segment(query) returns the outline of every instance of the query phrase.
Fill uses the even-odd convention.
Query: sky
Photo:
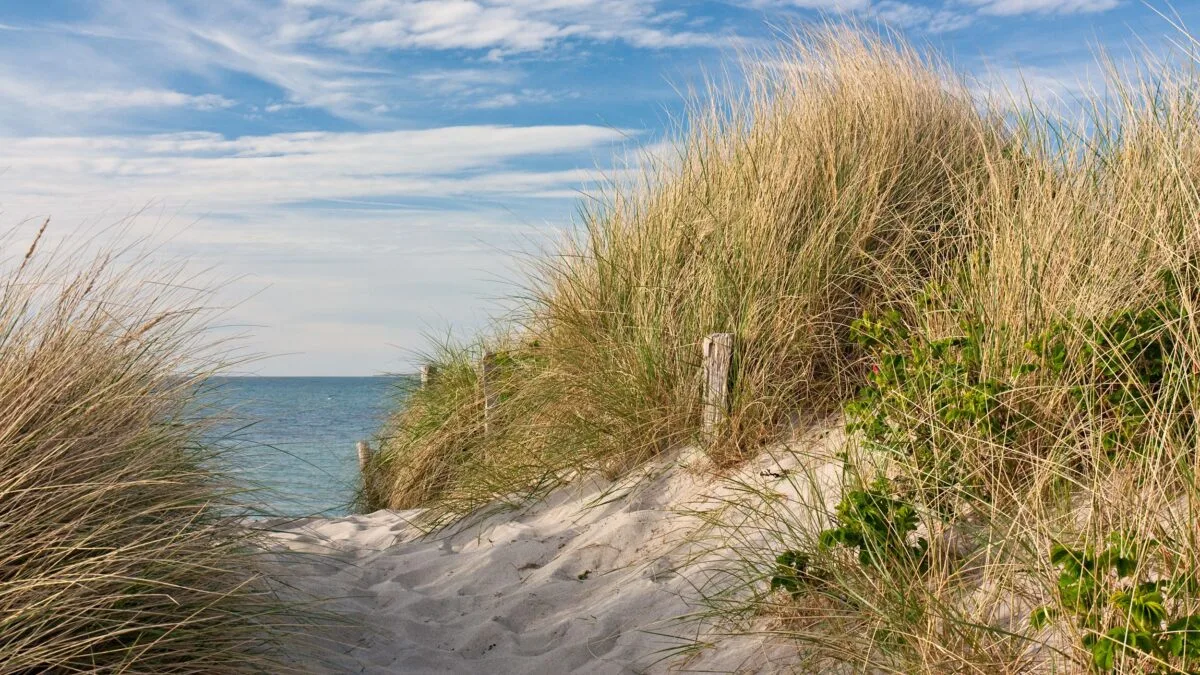
[[[663,142],[688,90],[774,40],[782,29],[815,21],[852,20],[895,27],[919,44],[939,51],[986,91],[1022,84],[1040,101],[1065,100],[1094,83],[1098,49],[1121,56],[1143,48],[1161,54],[1180,36],[1162,14],[1200,25],[1200,1],[1082,0],[443,0],[39,0],[0,0],[0,230],[17,232],[11,245],[50,216],[52,234],[63,237],[121,222],[126,236],[162,237],[164,255],[185,257],[229,282],[221,291],[231,306],[221,321],[250,329],[244,351],[264,356],[243,369],[262,375],[366,375],[411,371],[429,336],[470,335],[519,290],[519,257],[553,244],[574,225],[579,201],[606,176],[618,176],[632,155]]]

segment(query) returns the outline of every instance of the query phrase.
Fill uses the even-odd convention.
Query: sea
[[[373,442],[388,415],[400,408],[417,380],[414,376],[391,377],[214,377],[204,393],[205,413],[216,419],[209,432],[209,443],[220,448],[220,467],[241,485],[249,487],[242,500],[258,516],[343,516],[352,510],[358,476],[357,441],[365,440]]]

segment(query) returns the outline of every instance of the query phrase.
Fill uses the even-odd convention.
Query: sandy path
[[[298,588],[321,597],[337,596],[333,609],[374,630],[345,632],[335,654],[319,667],[322,672],[373,673],[530,673],[775,672],[765,649],[757,639],[741,639],[683,663],[669,652],[688,643],[677,636],[689,630],[674,619],[694,610],[696,576],[678,571],[688,558],[689,548],[681,543],[694,522],[674,509],[707,489],[675,458],[656,466],[657,474],[633,494],[612,498],[611,484],[565,487],[529,510],[505,513],[430,539],[407,523],[417,512],[381,512],[335,519],[314,519],[276,526],[275,540],[287,550],[315,554],[287,564]]]

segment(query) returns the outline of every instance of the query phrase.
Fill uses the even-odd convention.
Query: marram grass
[[[403,506],[451,500],[459,514],[501,496],[534,492],[581,471],[621,472],[643,460],[696,438],[700,407],[698,371],[701,340],[711,332],[735,332],[737,343],[731,415],[710,455],[719,466],[734,463],[775,438],[799,413],[812,417],[826,413],[848,389],[842,374],[853,355],[846,350],[848,323],[865,309],[887,304],[968,248],[973,234],[959,210],[986,179],[989,148],[999,153],[1003,131],[979,113],[962,83],[948,69],[901,45],[847,30],[792,40],[749,71],[746,89],[694,108],[671,157],[647,162],[641,179],[613,186],[581,214],[579,228],[565,248],[533,262],[533,276],[515,337],[489,341],[489,348],[512,356],[498,417],[485,443],[470,426],[481,423],[479,390],[472,376],[444,378],[395,419],[385,440],[368,507]],[[461,467],[447,480],[414,468],[435,458]],[[455,416],[439,405],[436,417],[424,414],[433,399],[458,406]],[[458,372],[463,353],[438,367]]]
[[[201,442],[203,429],[191,404],[218,352],[204,346],[205,294],[192,290],[194,281],[174,273],[158,274],[132,249],[89,257],[87,245],[48,252],[7,242],[0,292],[0,673],[60,673],[83,672],[178,673],[287,672],[275,649],[296,624],[296,614],[279,600],[261,571],[261,552],[254,534],[237,524],[234,492],[215,471],[214,453]]]
[[[719,581],[706,588],[707,617],[725,630],[768,629],[797,645],[797,662],[814,671],[921,673],[1198,672],[1200,665],[1200,550],[1197,546],[1197,401],[1200,394],[1196,301],[1200,294],[1200,165],[1196,161],[1200,76],[1186,63],[1140,81],[1114,76],[1104,97],[1084,102],[1085,118],[1075,123],[1037,110],[1009,128],[1010,145],[986,157],[988,179],[960,211],[975,239],[967,255],[940,268],[886,311],[875,311],[861,327],[857,394],[842,401],[848,440],[832,449],[798,443],[785,451],[801,468],[777,483],[743,478],[720,512],[705,514]],[[799,496],[793,501],[776,499],[780,490]]]
[[[613,185],[582,213],[576,235],[563,248],[535,261],[524,309],[502,335],[437,359],[447,373],[394,418],[367,478],[367,507],[428,507],[436,525],[497,499],[520,501],[586,472],[620,473],[657,453],[697,441],[700,408],[699,345],[713,331],[736,336],[729,417],[707,453],[712,467],[739,475],[720,509],[704,514],[709,550],[704,617],[720,632],[768,632],[795,645],[800,671],[927,673],[1200,672],[1200,540],[1197,536],[1200,381],[1200,77],[1188,52],[1133,72],[1111,71],[1105,90],[1056,112],[980,99],[946,66],[891,37],[829,27],[799,36],[748,68],[746,85],[691,109],[672,157],[649,160],[641,181]],[[506,355],[496,377],[498,404],[486,422],[474,358],[485,349]],[[778,482],[735,472],[763,447],[797,460]],[[834,446],[796,444],[814,424],[847,428]]]

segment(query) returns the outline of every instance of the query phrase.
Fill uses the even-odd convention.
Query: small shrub
[[[808,588],[815,579],[809,572],[809,557],[800,551],[789,550],[777,555],[775,573],[770,580],[770,591],[781,589],[794,596],[798,595]]]
[[[822,547],[843,546],[857,550],[858,561],[864,566],[893,568],[901,563],[923,571],[927,564],[928,541],[922,536],[910,543],[910,535],[917,529],[918,519],[916,510],[910,505],[893,497],[888,481],[881,477],[866,490],[852,490],[846,493],[837,507],[838,526],[821,532],[819,542]]]
[[[1166,422],[1166,428],[1176,434],[1180,442],[1187,443],[1194,433],[1191,393],[1200,390],[1196,385],[1196,375],[1185,365],[1190,358],[1177,342],[1178,326],[1187,319],[1187,310],[1181,302],[1181,291],[1174,275],[1164,270],[1161,298],[1142,307],[1124,308],[1093,322],[1086,322],[1078,337],[1079,347],[1072,351],[1068,345],[1075,332],[1064,322],[1059,322],[1027,343],[1027,347],[1038,359],[1037,366],[1072,383],[1069,392],[1075,403],[1076,419],[1087,418],[1100,432],[1100,446],[1111,459],[1118,448],[1140,448],[1155,440],[1154,415]]]
[[[1187,614],[1180,611],[1181,603],[1171,601],[1194,597],[1198,589],[1194,575],[1185,573],[1172,578],[1151,580],[1144,573],[1141,552],[1155,544],[1115,534],[1109,537],[1110,546],[1099,552],[1089,549],[1075,549],[1057,544],[1051,548],[1050,561],[1061,570],[1056,589],[1058,605],[1036,608],[1031,615],[1031,625],[1036,630],[1057,619],[1073,619],[1076,625],[1085,631],[1081,638],[1083,647],[1090,653],[1092,665],[1102,671],[1111,671],[1122,657],[1148,656],[1159,663],[1150,666],[1161,672],[1200,672],[1194,665],[1200,661],[1200,614]]]
[[[979,494],[985,487],[972,480],[966,485],[964,448],[1012,446],[1020,432],[1030,426],[1029,412],[1010,395],[1016,378],[1030,371],[1023,368],[1007,380],[983,374],[984,335],[988,327],[978,319],[963,318],[959,323],[960,334],[932,340],[926,331],[910,329],[899,311],[893,309],[876,318],[867,315],[852,324],[853,338],[867,352],[872,364],[865,382],[844,408],[849,432],[859,434],[867,449],[902,456],[911,462],[921,489],[929,494],[929,503],[945,517],[952,514],[956,497],[964,487]],[[928,287],[922,296],[928,299],[934,287]]]

